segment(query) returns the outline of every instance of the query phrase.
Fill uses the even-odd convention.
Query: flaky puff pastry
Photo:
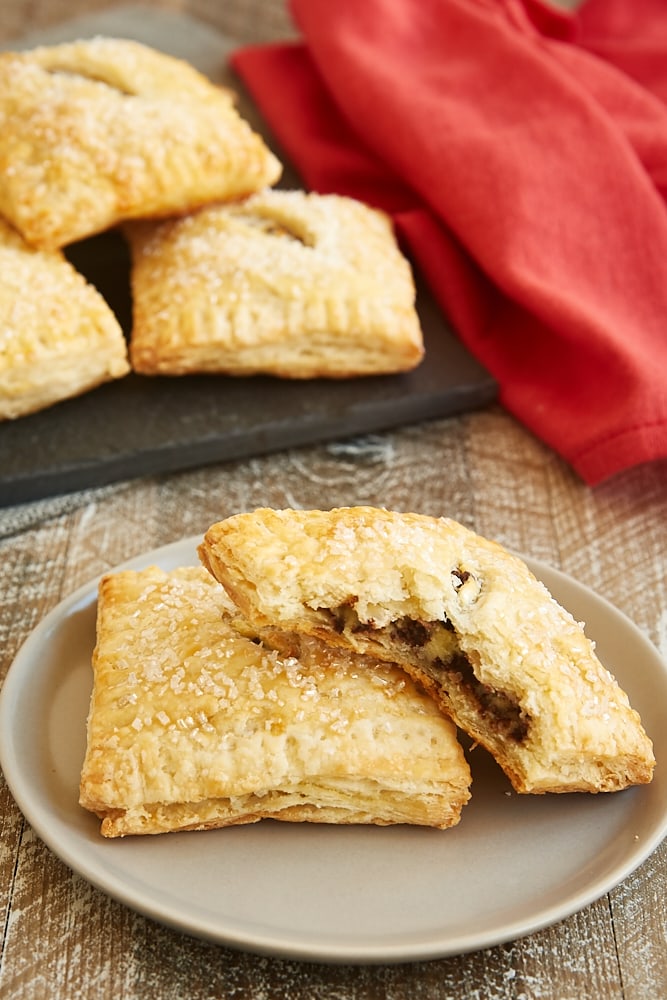
[[[598,659],[582,627],[554,599],[520,559],[454,521],[364,507],[327,511],[261,510],[235,516],[210,527],[200,548],[201,560],[224,586],[243,614],[256,627],[271,626],[319,637],[330,644],[395,662],[426,687],[438,703],[467,734],[493,754],[518,792],[610,791],[651,780],[654,763],[652,745],[626,695]]]
[[[59,251],[40,251],[28,246],[17,232],[0,219],[0,420],[15,418],[42,409],[62,400],[82,393],[106,381],[121,377],[129,371],[126,342],[116,318],[100,294],[72,266]]]
[[[0,211],[31,244],[45,248],[60,247],[130,218],[168,216],[214,201],[243,196],[277,180],[282,167],[261,139],[237,113],[230,92],[209,82],[190,65],[130,40],[97,38],[19,52],[0,53]]]
[[[93,689],[88,722],[87,747],[80,783],[80,803],[102,819],[101,831],[106,837],[220,827],[254,822],[263,818],[330,823],[417,824],[445,828],[456,824],[469,794],[470,774],[451,722],[395,667],[365,662],[364,657],[333,651],[316,641],[282,635],[280,652],[257,643],[233,625],[223,588],[200,566],[166,572],[154,567],[107,575],[100,584]]]
[[[207,208],[189,217],[156,225],[135,224],[126,228],[132,246],[134,317],[130,352],[133,368],[140,373],[172,375],[201,372],[247,375],[262,373],[288,378],[341,377],[398,372],[416,367],[423,355],[422,333],[415,309],[415,291],[410,266],[399,250],[388,217],[351,198],[294,191],[269,190],[258,193],[240,203]]]

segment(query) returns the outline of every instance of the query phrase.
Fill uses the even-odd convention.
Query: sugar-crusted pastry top
[[[229,92],[213,85],[186,63],[129,40],[95,38],[19,52],[0,53],[0,211],[32,244],[50,248],[64,245],[129,218],[162,216],[184,211],[215,200],[240,197],[276,181],[282,169],[277,159],[235,110]]]
[[[422,334],[415,308],[415,290],[410,266],[399,250],[387,216],[351,198],[294,191],[265,190],[237,203],[206,208],[188,217],[155,225],[137,223],[127,227],[133,251],[134,322],[131,347],[132,367],[144,373],[180,374],[189,371],[222,371],[234,374],[269,373],[287,377],[343,376],[404,370],[416,366],[423,354]]]
[[[219,563],[224,584],[242,609],[263,623],[296,620],[321,607],[333,608],[352,599],[359,619],[380,627],[403,615],[435,622],[447,617],[459,628],[482,628],[481,615],[488,630],[501,629],[516,636],[524,628],[541,638],[548,625],[527,614],[523,601],[527,596],[530,604],[546,602],[550,619],[579,631],[577,624],[559,608],[519,558],[451,519],[391,511],[372,507],[353,507],[330,510],[277,510],[265,508],[233,516],[208,528],[199,552],[215,571]],[[454,571],[471,574],[464,586]],[[511,603],[509,596],[514,589],[518,599]]]
[[[363,507],[329,511],[261,510],[235,516],[210,527],[200,548],[201,560],[223,584],[244,615],[256,625],[293,629],[397,662],[422,681],[462,728],[492,751],[519,791],[606,790],[650,780],[654,762],[651,744],[625,694],[599,660],[581,624],[560,606],[518,557],[451,520]]]
[[[378,664],[376,671],[361,669],[363,658],[335,652],[293,636],[283,654],[256,643],[233,627],[225,592],[202,567],[182,568],[168,573],[153,567],[143,571],[110,574],[101,581],[87,750],[81,778],[81,804],[103,817],[103,833],[110,836],[251,822],[265,816],[338,822],[412,822],[446,826],[455,823],[468,794],[470,775],[452,725],[398,668]]]
[[[72,266],[59,251],[40,251],[28,246],[17,232],[0,219],[0,419],[12,418],[29,413],[90,388],[104,381],[122,376],[129,371],[125,339],[117,320],[99,293]]]

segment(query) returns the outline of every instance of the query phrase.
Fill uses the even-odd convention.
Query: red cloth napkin
[[[499,381],[501,403],[567,460],[590,485],[627,467],[667,455],[667,36],[667,4],[662,0],[589,0],[576,16],[537,0],[292,0],[291,9],[305,41],[243,49],[234,56],[234,64],[308,188],[358,197],[391,213],[405,246],[467,346]]]

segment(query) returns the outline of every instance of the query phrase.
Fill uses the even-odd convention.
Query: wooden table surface
[[[354,442],[333,442],[146,479],[0,511],[0,678],[4,678],[20,645],[45,614],[80,585],[134,555],[185,536],[202,533],[211,522],[254,506],[330,507],[360,502],[456,518],[478,531],[567,572],[623,610],[665,656],[667,649],[667,533],[666,529],[667,463],[653,463],[627,472],[594,489],[587,488],[557,456],[530,435],[497,405],[482,410],[382,433]],[[624,882],[584,910],[529,937],[471,954],[406,964],[357,966],[314,964],[235,951],[166,928],[114,901],[73,873],[32,833],[2,779],[0,783],[0,918],[2,930],[0,997],[15,998],[228,998],[309,1000],[471,998],[489,1000],[548,998],[555,1000],[658,1000],[667,996],[667,847],[664,843]],[[152,5],[194,16],[242,42],[285,37],[293,31],[281,0],[230,0],[217,4],[195,0]],[[3,8],[0,36],[8,46],[22,35],[106,6],[99,0],[19,0]]]

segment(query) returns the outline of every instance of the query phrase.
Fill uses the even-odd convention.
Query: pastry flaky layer
[[[441,715],[434,702],[397,668],[354,653],[332,649],[315,639],[282,633],[271,644],[259,642],[255,632],[233,622],[224,590],[202,566],[165,571],[153,567],[140,572],[124,571],[106,576],[100,583],[93,684],[80,789],[80,804],[102,818],[101,833],[107,837],[209,828],[254,822],[264,818],[332,823],[415,824],[444,828],[455,825],[469,796],[470,773],[451,721]]]
[[[345,377],[396,372],[415,368],[424,353],[421,327],[415,308],[415,289],[410,265],[398,248],[389,217],[351,198],[298,191],[264,190],[239,203],[210,206],[187,217],[155,224],[134,223],[125,227],[132,249],[133,326],[130,351],[133,369],[144,374],[180,375],[197,371],[240,375],[264,373],[286,378]]]
[[[241,197],[277,181],[282,169],[279,161],[236,111],[230,92],[211,83],[188,64],[133,41],[108,38],[95,38],[19,52],[0,52],[0,211],[31,244],[46,248],[59,247],[105,229],[127,218],[169,216],[213,201]]]
[[[60,251],[43,251],[30,247],[14,229],[0,219],[0,420],[11,419],[31,413],[86,391],[102,383],[125,375],[129,370],[126,342],[116,318],[99,293],[73,268]]]
[[[276,627],[318,637],[331,645],[400,664],[407,673],[422,683],[462,730],[492,753],[518,792],[611,791],[650,781],[655,763],[651,743],[625,693],[599,660],[581,624],[558,604],[518,557],[449,519],[361,507],[327,511],[261,510],[232,517],[210,527],[199,550],[202,560],[254,627]]]

